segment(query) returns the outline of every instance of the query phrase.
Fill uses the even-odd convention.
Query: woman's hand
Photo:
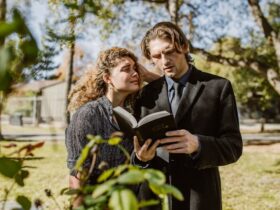
[[[147,162],[153,159],[154,158],[156,153],[156,149],[160,143],[160,141],[158,140],[152,145],[151,146],[149,145],[153,142],[152,141],[151,139],[147,139],[143,145],[141,146],[140,146],[138,138],[135,135],[134,138],[134,149],[136,156],[139,160],[143,162]]]
[[[160,76],[160,75],[157,74],[147,70],[142,64],[138,63],[139,71],[140,75],[142,76],[143,80],[144,81],[149,83],[161,77]]]

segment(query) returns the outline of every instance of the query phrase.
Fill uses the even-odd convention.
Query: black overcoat
[[[162,166],[160,159],[157,157],[150,162],[150,167],[159,169],[166,173],[171,179],[171,184],[177,187],[184,195],[184,200],[182,203],[172,198],[172,210],[218,210],[222,209],[221,188],[220,177],[218,167],[232,163],[238,160],[242,153],[242,140],[239,128],[239,124],[236,103],[231,83],[226,79],[193,68],[193,70],[187,83],[176,114],[175,120],[179,129],[185,129],[198,136],[201,148],[198,156],[194,158],[186,154],[174,154],[170,155],[169,165]],[[143,88],[140,99],[136,102],[135,114],[139,119],[151,113],[163,110],[171,112],[168,97],[167,85],[164,77],[150,83]],[[147,197],[148,193],[143,190],[142,194]],[[154,206],[149,209],[156,209]]]

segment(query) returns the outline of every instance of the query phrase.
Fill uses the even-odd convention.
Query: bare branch
[[[258,0],[248,0],[248,2],[252,11],[254,17],[257,23],[262,30],[263,30],[265,37],[269,39],[269,41],[272,41],[272,35],[273,29],[264,15],[260,7],[259,2]]]
[[[129,0],[132,2],[142,2],[140,1],[144,2],[157,3],[162,4],[163,3],[167,3],[167,0]]]

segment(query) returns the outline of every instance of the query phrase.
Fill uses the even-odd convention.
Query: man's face
[[[154,63],[156,67],[160,69],[165,75],[174,79],[179,79],[187,70],[188,65],[186,60],[185,55],[187,49],[183,49],[182,52],[177,52],[174,46],[167,40],[157,38],[155,39],[150,41],[149,45],[151,57],[152,62]]]

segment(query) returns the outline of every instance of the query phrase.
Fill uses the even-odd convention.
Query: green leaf
[[[116,168],[113,168],[109,169],[105,171],[98,177],[97,182],[102,182],[106,180],[114,173],[115,169]]]
[[[143,182],[145,180],[144,177],[143,173],[139,170],[131,170],[119,176],[117,180],[118,180],[118,183],[123,184],[137,184]]]
[[[176,188],[170,185],[165,184],[161,185],[151,184],[153,183],[149,184],[150,189],[156,194],[159,195],[163,195],[170,194],[178,200],[182,201],[183,199],[184,201],[184,198],[181,192]]]
[[[14,32],[15,32],[16,28],[16,24],[12,23],[2,22],[0,24],[0,38],[4,38],[8,36]]]
[[[79,189],[78,189],[65,188],[61,190],[60,193],[62,195],[76,195],[82,191]]]
[[[114,176],[118,176],[125,170],[130,166],[127,165],[120,165],[116,168],[115,168],[114,172]]]
[[[16,199],[16,200],[21,206],[24,210],[30,210],[31,206],[31,202],[27,197],[23,196],[18,196]]]
[[[166,184],[164,185],[163,186],[164,191],[168,193],[169,194],[170,194],[178,200],[183,201],[184,199],[183,195],[182,194],[176,187],[169,185]]]
[[[12,82],[12,78],[10,70],[10,66],[13,59],[15,59],[11,49],[10,47],[6,47],[4,48],[0,48],[0,91],[6,91],[10,86]]]
[[[118,189],[114,191],[113,192],[109,201],[109,205],[110,209],[115,210],[138,210],[137,200],[135,196],[131,190],[127,189]]]
[[[93,147],[95,143],[92,139],[84,148],[82,151],[80,156],[76,163],[75,168],[75,169],[80,170],[82,165],[85,161],[88,156],[89,153],[92,147]]]
[[[108,141],[108,144],[111,145],[115,145],[119,144],[122,140],[121,138],[117,137],[112,137],[114,138],[110,138]]]
[[[21,170],[20,172],[16,174],[15,179],[16,183],[21,186],[24,186],[24,179],[28,177],[29,176],[29,172],[25,170]]]
[[[165,183],[166,182],[166,178],[164,174],[164,173],[161,172],[161,171],[153,169],[146,169],[144,173],[144,176],[147,181],[152,184],[161,185]]]
[[[0,159],[0,173],[5,176],[11,178],[13,178],[18,172],[21,168],[21,164],[17,161],[7,158],[3,157],[2,157]]]
[[[104,204],[108,203],[108,196],[106,195],[100,196],[97,198],[93,198],[93,197],[89,195],[90,196],[86,196],[84,199],[85,204],[88,206],[99,205],[99,206]]]
[[[27,65],[29,65],[37,61],[38,52],[38,48],[36,43],[35,40],[31,39],[32,40],[25,40],[21,42],[19,46],[22,51],[23,55],[23,62]]]
[[[159,204],[161,202],[158,200],[146,200],[148,201],[144,200],[142,202],[141,200],[138,204],[138,207],[141,208],[145,207]]]
[[[104,183],[97,186],[93,192],[92,196],[94,197],[92,198],[96,198],[105,193],[109,191],[117,182],[117,180],[113,179],[115,180],[110,180]]]
[[[83,193],[86,194],[92,194],[92,193],[97,186],[98,185],[87,185],[83,187]]]

